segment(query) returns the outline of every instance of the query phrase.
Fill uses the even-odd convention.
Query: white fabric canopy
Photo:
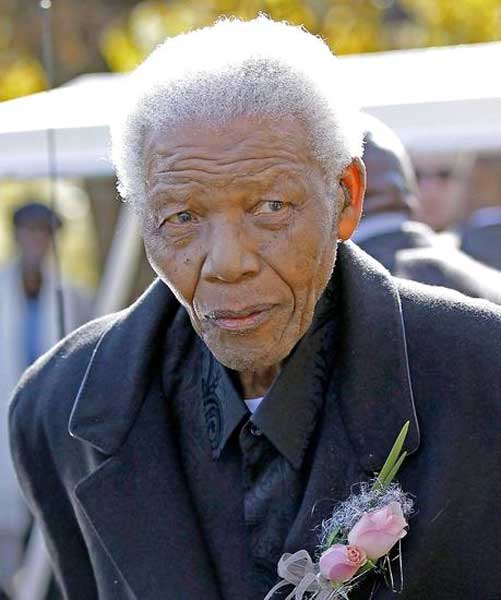
[[[501,150],[501,78],[497,76],[501,62],[501,42],[484,44],[387,52],[342,57],[347,79],[339,85],[350,85],[363,108],[384,121],[398,133],[412,154]],[[47,128],[54,129],[57,151],[58,174],[66,176],[102,175],[113,173],[109,157],[109,123],[115,108],[126,91],[126,76],[109,74],[83,76],[56,90],[0,103],[0,177],[32,177],[46,175],[48,171],[47,144]]]

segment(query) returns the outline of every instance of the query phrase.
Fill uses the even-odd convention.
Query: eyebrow
[[[177,204],[181,205],[185,203],[189,200],[196,202],[197,200],[203,201],[202,195],[206,188],[204,184],[198,181],[189,180],[181,182],[166,181],[162,178],[156,180],[150,191],[151,197],[151,201],[156,209]],[[297,173],[288,169],[281,169],[279,173],[275,173],[264,182],[252,189],[248,196],[264,195],[273,192],[274,185],[281,179],[284,183],[283,187],[286,191],[291,190],[304,193],[306,190],[304,181]]]

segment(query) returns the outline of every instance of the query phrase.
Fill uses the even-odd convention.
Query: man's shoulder
[[[33,364],[23,375],[14,392],[10,408],[11,431],[19,427],[25,432],[30,423],[38,432],[42,426],[52,435],[67,432],[69,419],[88,369],[99,352],[99,364],[104,377],[102,387],[111,394],[111,387],[121,376],[115,371],[118,365],[128,377],[130,367],[137,363],[144,363],[154,352],[156,347],[152,340],[156,332],[164,330],[168,323],[174,319],[179,305],[162,282],[156,280],[133,304],[119,312],[107,315],[85,324],[66,337]]]
[[[29,422],[45,422],[48,415],[53,423],[60,417],[67,420],[71,411],[77,393],[93,353],[101,338],[114,324],[120,317],[120,313],[115,313],[90,321],[68,335],[42,356],[25,371],[14,391],[9,410],[12,419],[14,413],[18,414],[18,420]]]
[[[440,344],[449,344],[453,341],[460,343],[462,349],[471,349],[478,348],[483,354],[495,348],[501,353],[501,308],[488,300],[471,298],[451,289],[423,284],[398,278],[394,278],[402,303],[405,324],[407,332],[414,337],[419,336],[423,338],[423,349],[431,345],[440,348]],[[443,351],[454,352],[454,347],[443,345]]]
[[[457,249],[452,248],[430,247],[432,248],[409,249],[400,251],[397,256],[395,272],[397,276],[431,285],[448,287],[472,297],[484,298],[501,305],[501,273],[478,262]]]

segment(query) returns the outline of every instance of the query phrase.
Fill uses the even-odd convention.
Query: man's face
[[[429,168],[418,170],[418,180],[421,200],[418,213],[418,218],[425,223],[437,231],[441,231],[453,225],[461,211],[462,203],[464,197],[463,182],[454,176],[450,168]]]
[[[371,215],[392,212],[407,212],[416,205],[415,185],[412,172],[405,169],[411,169],[410,165],[406,166],[404,158],[400,157],[398,149],[373,144],[369,139],[366,143],[364,154],[364,162],[366,166],[368,175],[364,204],[366,215]]]
[[[26,219],[23,223],[18,225],[15,233],[16,241],[20,250],[22,263],[28,268],[39,270],[49,250],[51,242],[51,230],[50,225],[46,220],[40,219]]]
[[[168,133],[160,129],[148,132],[145,149],[145,168],[147,184],[146,213],[144,220],[144,237],[147,254],[155,271],[170,287],[189,314],[193,326],[219,361],[236,371],[253,370],[277,364],[286,357],[310,325],[316,303],[330,278],[336,255],[336,199],[328,195],[320,167],[311,156],[305,131],[299,122],[290,118],[279,120],[259,120],[241,117],[221,129],[186,125]]]

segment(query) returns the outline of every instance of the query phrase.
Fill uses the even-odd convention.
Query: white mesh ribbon
[[[271,600],[275,593],[283,587],[292,585],[294,588],[284,600],[333,600],[338,595],[336,589],[333,588],[332,583],[321,575],[317,564],[315,564],[306,550],[301,550],[293,554],[284,554],[281,558],[278,564],[278,575],[283,579],[273,587],[267,595],[264,600]]]

